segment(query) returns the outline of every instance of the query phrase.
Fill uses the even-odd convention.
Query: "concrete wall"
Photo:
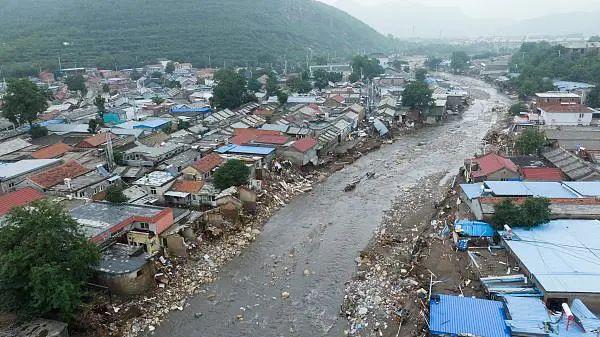
[[[118,295],[125,296],[139,295],[154,287],[155,283],[154,277],[155,271],[153,264],[150,261],[139,270],[130,273],[117,275],[105,273],[101,273],[97,276],[100,283],[106,286],[114,293]]]
[[[583,113],[581,118],[579,113],[554,113],[542,112],[542,117],[546,125],[551,126],[579,126],[577,125],[590,126],[592,119],[592,113]]]

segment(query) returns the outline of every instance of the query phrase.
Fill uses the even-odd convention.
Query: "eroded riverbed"
[[[483,82],[466,78],[456,78],[463,84],[469,83],[472,88],[485,93],[461,117],[440,126],[425,128],[363,157],[316,186],[311,193],[300,196],[278,212],[266,223],[260,238],[241,255],[223,268],[216,282],[205,287],[205,292],[188,301],[183,311],[173,312],[154,332],[155,336],[165,337],[178,336],[187,337],[200,336],[211,337],[252,336],[258,337],[301,336],[339,336],[347,326],[346,320],[338,315],[344,292],[344,283],[352,277],[356,267],[355,259],[368,242],[384,215],[398,195],[404,194],[408,199],[418,180],[436,174],[451,176],[461,166],[463,159],[480,150],[481,139],[498,118],[492,109],[499,102],[508,103],[507,99]],[[375,172],[375,178],[361,183],[353,192],[343,193],[344,186],[367,172]],[[282,298],[282,292],[289,293],[289,298]]]

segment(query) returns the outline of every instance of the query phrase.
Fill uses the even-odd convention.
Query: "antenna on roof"
[[[110,136],[110,132],[106,132],[106,146],[107,158],[109,170],[112,170],[115,164],[114,161],[114,156],[112,142],[112,137]]]

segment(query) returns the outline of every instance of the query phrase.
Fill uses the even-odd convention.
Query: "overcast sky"
[[[427,6],[444,7],[454,7],[459,9],[465,14],[475,18],[502,18],[527,19],[551,14],[591,10],[600,10],[600,0],[356,0],[359,4],[370,5],[379,5],[387,2],[402,3],[416,3]],[[319,0],[334,6],[344,2],[353,0]]]

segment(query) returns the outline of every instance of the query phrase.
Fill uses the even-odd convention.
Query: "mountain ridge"
[[[17,0],[0,0],[0,19],[5,29],[0,30],[0,63],[19,72],[34,68],[56,68],[60,56],[64,67],[97,65],[107,68],[133,66],[162,57],[191,62],[199,67],[211,64],[263,64],[285,60],[300,62],[309,54],[321,54],[352,55],[359,50],[380,51],[389,47],[391,42],[387,37],[343,11],[314,0],[182,0],[175,2],[152,0]]]

